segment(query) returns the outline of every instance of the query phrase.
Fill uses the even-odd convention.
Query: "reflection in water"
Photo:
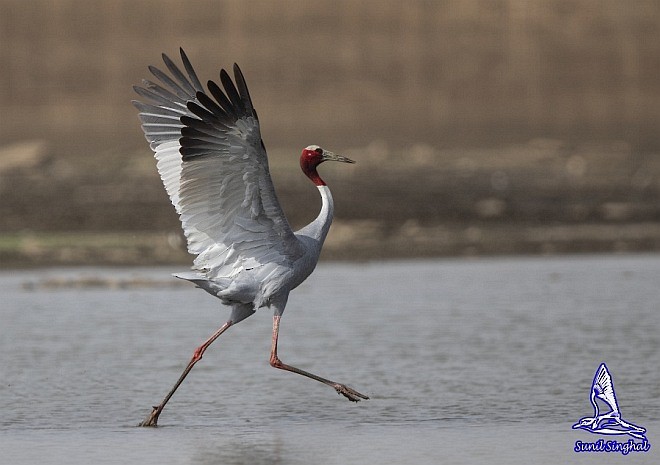
[[[282,442],[277,438],[272,438],[268,439],[263,437],[259,437],[259,442],[250,441],[248,437],[231,437],[226,440],[204,445],[192,455],[191,463],[198,465],[215,465],[219,464],[228,465],[243,465],[247,464],[256,465],[275,465],[285,463],[291,463],[291,460],[283,460],[282,455]]]

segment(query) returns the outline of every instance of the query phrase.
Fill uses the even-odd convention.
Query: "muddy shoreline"
[[[324,165],[321,170],[335,197],[335,221],[324,247],[323,260],[360,260],[419,257],[660,251],[660,155],[636,151],[625,143],[575,144],[549,139],[536,139],[523,144],[481,149],[438,149],[422,144],[395,149],[377,141],[366,147],[346,148],[342,153],[359,161],[355,166]],[[105,159],[55,156],[43,144],[27,143],[6,148],[2,158],[13,162],[0,167],[0,267],[68,265],[148,265],[190,263],[177,218],[158,177],[152,156],[147,152],[113,154]],[[300,172],[293,149],[269,150],[272,175],[281,204],[293,229],[300,228],[316,216],[320,204],[317,192]]]
[[[587,224],[568,226],[503,226],[486,228],[474,226],[452,226],[424,227],[405,226],[396,234],[386,234],[375,224],[353,224],[337,221],[327,239],[321,260],[367,261],[372,260],[447,257],[469,257],[515,255],[560,255],[569,254],[660,252],[660,223],[647,223],[616,225]],[[191,264],[192,258],[185,250],[178,233],[129,232],[110,235],[103,233],[73,233],[16,235],[2,237],[4,244],[0,249],[0,267],[5,269],[47,266],[132,266],[177,265],[185,268]],[[6,245],[11,241],[13,246]]]

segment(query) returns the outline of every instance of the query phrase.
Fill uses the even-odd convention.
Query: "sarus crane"
[[[148,68],[160,83],[145,80],[133,89],[144,101],[134,101],[144,132],[157,161],[157,168],[169,197],[179,216],[190,253],[196,256],[191,271],[173,275],[179,278],[190,281],[214,296],[231,309],[230,318],[195,350],[191,359],[178,380],[159,405],[155,406],[140,426],[156,426],[159,416],[174,393],[210,345],[229,328],[253,314],[263,306],[273,310],[272,346],[270,356],[270,366],[305,376],[330,386],[351,401],[357,402],[368,397],[347,386],[283,363],[278,356],[277,347],[280,322],[290,292],[304,281],[314,270],[333,218],[333,199],[330,191],[316,169],[325,161],[355,163],[350,159],[312,144],[301,151],[300,164],[302,170],[318,189],[322,202],[321,210],[315,220],[298,231],[293,232],[278,201],[270,174],[266,150],[261,138],[259,121],[240,68],[234,63],[234,82],[224,69],[219,73],[222,87],[210,80],[204,90],[186,54],[180,49],[184,72],[166,54],[161,55],[169,74],[153,66]]]

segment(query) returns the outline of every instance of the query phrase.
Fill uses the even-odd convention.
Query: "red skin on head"
[[[312,150],[305,148],[302,152],[300,159],[300,165],[302,170],[316,186],[325,186],[326,184],[319,175],[317,171],[317,166],[323,162],[323,151],[319,148]]]

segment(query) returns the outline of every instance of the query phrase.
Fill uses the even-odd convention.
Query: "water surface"
[[[44,287],[47,282],[72,280],[101,283],[165,281],[174,269],[55,269],[0,273],[0,451],[13,464],[54,463],[252,464],[473,463],[647,463],[658,458],[654,448],[647,454],[574,454],[575,440],[594,441],[600,438],[571,428],[572,423],[592,413],[589,392],[594,371],[605,360],[614,378],[621,411],[628,421],[647,427],[652,446],[660,447],[660,370],[659,255],[555,258],[505,258],[469,261],[455,260],[320,264],[311,278],[292,293],[281,325],[279,353],[283,361],[347,384],[372,397],[368,401],[352,404],[326,386],[268,366],[272,315],[265,309],[231,329],[210,348],[163,413],[157,429],[135,428],[174,383],[196,346],[225,321],[229,313],[213,298],[193,286]]]

